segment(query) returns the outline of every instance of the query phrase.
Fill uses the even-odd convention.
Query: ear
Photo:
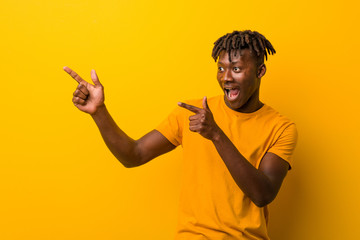
[[[257,76],[259,79],[263,77],[265,75],[266,71],[266,66],[263,62],[258,68],[257,72]]]

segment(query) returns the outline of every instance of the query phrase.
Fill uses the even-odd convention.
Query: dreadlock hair
[[[249,49],[251,53],[255,56],[258,64],[259,65],[264,62],[264,55],[267,61],[267,53],[272,55],[276,53],[276,52],[271,43],[261,34],[255,31],[246,30],[244,31],[234,31],[225,35],[221,37],[215,42],[214,41],[214,46],[212,52],[212,56],[216,62],[221,52],[221,51],[225,50],[228,54],[230,63],[231,61],[231,53],[232,51],[235,57],[238,49],[241,54],[241,49]]]

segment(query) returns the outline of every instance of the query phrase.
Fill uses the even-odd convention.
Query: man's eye
[[[223,71],[224,70],[223,67],[218,67],[218,71]]]
[[[239,67],[235,67],[232,69],[236,72],[239,72],[240,70],[240,68]]]

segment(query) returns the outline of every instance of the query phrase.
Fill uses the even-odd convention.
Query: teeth
[[[230,97],[230,89],[226,88],[224,89],[225,91],[227,96]]]
[[[233,101],[239,94],[239,90],[236,88],[224,88],[226,96],[227,96],[229,100]],[[234,89],[237,93],[235,95],[234,91]]]

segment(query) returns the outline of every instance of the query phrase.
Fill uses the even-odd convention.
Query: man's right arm
[[[153,130],[136,141],[131,138],[124,132],[120,129],[112,118],[104,105],[94,114],[92,116],[99,129],[102,136],[107,146],[116,158],[126,167],[134,167],[139,166],[162,154],[163,154],[172,150],[176,147],[164,137],[160,132]]]
[[[139,166],[162,154],[163,154],[172,150],[176,147],[169,141],[158,131],[154,130],[145,135],[141,138],[137,140],[132,139],[124,132],[120,129],[112,118],[104,103],[104,92],[103,87],[98,78],[94,70],[91,72],[91,76],[94,86],[84,80],[76,73],[68,67],[64,67],[64,70],[76,80],[79,84],[73,95],[73,103],[78,109],[91,115],[97,125],[104,140],[107,146],[116,158],[126,167],[132,167]]]

